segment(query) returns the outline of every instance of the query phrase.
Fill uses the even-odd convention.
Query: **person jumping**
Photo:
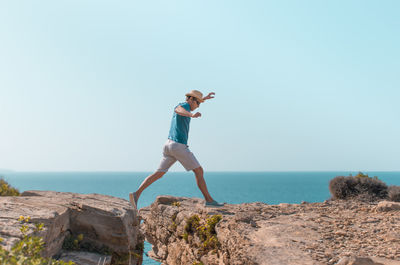
[[[135,192],[129,194],[129,200],[133,207],[137,209],[137,202],[142,192],[154,182],[162,177],[176,161],[179,161],[187,171],[193,171],[196,178],[197,184],[205,199],[205,207],[220,207],[225,205],[223,203],[219,203],[212,198],[208,191],[204,176],[203,178],[204,171],[203,169],[194,155],[189,149],[187,143],[188,142],[189,126],[191,119],[201,117],[201,112],[192,113],[195,109],[199,108],[200,104],[207,100],[214,98],[215,93],[211,92],[205,98],[200,91],[193,90],[186,94],[186,101],[177,105],[174,110],[169,133],[168,139],[163,148],[163,157],[157,170],[146,178]]]

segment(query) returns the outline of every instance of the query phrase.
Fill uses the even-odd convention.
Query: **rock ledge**
[[[137,253],[143,243],[143,237],[139,230],[139,223],[137,212],[133,210],[128,201],[118,198],[97,194],[82,194],[48,191],[25,191],[22,196],[10,197],[0,197],[0,237],[5,240],[0,244],[9,249],[21,236],[20,229],[21,223],[17,220],[21,216],[30,217],[31,234],[35,223],[44,223],[44,231],[39,233],[44,239],[46,246],[42,254],[47,257],[62,256],[65,261],[69,255],[62,250],[64,239],[69,235],[75,235],[83,234],[84,242],[96,248],[106,248],[112,252],[112,257],[100,256],[95,254],[85,253],[83,257],[79,258],[79,253],[71,253],[75,260],[88,260],[100,257],[106,260],[108,264],[113,264],[118,259],[124,264],[141,264],[141,253]],[[80,264],[98,264],[97,259],[92,262],[86,261]],[[128,255],[134,252],[139,255]]]
[[[151,206],[141,209],[140,214],[144,221],[141,227],[148,241],[153,245],[152,256],[165,264],[195,264],[201,262],[205,264],[233,264],[237,265],[268,264],[306,265],[310,264],[337,264],[346,265],[367,264],[376,265],[380,264],[389,265],[400,264],[400,203],[384,202],[377,204],[371,204],[352,201],[327,201],[323,203],[312,203],[269,205],[262,203],[250,203],[235,205],[227,205],[222,208],[204,208],[204,200],[165,196],[159,196]],[[195,215],[199,216],[200,224],[205,222],[210,216],[221,215],[222,219],[215,227],[216,237],[219,243],[218,247],[204,251],[204,240],[194,232],[189,232],[188,220]]]

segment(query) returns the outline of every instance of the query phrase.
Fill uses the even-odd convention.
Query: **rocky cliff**
[[[152,256],[165,264],[227,264],[242,265],[261,264],[293,265],[322,264],[359,265],[364,264],[375,265],[382,264],[389,265],[400,264],[400,204],[391,202],[369,203],[350,201],[327,201],[323,203],[313,203],[269,205],[261,203],[254,203],[235,205],[227,205],[220,209],[204,208],[203,200],[164,196],[159,196],[151,206],[141,209],[140,214],[144,221],[141,227],[148,241],[153,245]]]
[[[44,223],[44,229],[40,234],[44,239],[46,245],[43,255],[47,257],[56,257],[65,260],[71,260],[83,265],[96,264],[101,260],[101,264],[141,264],[142,259],[143,239],[139,230],[139,223],[137,212],[133,210],[128,201],[110,196],[95,194],[82,194],[47,191],[26,191],[21,196],[11,197],[0,197],[0,237],[3,238],[2,247],[9,248],[21,238],[19,216],[30,217],[29,226],[33,232],[34,223]],[[72,247],[73,251],[66,251],[62,245]]]
[[[75,261],[79,264],[133,264],[140,264],[143,247],[143,232],[149,242],[153,244],[152,256],[165,264],[173,265],[216,264],[248,265],[255,264],[294,264],[381,265],[391,265],[400,264],[400,203],[396,203],[383,201],[379,203],[365,203],[353,201],[327,201],[323,203],[312,203],[269,205],[261,203],[230,205],[220,208],[204,208],[203,200],[166,196],[161,196],[150,206],[140,210],[140,217],[144,220],[139,231],[139,217],[126,200],[98,194],[80,194],[45,191],[29,191],[18,197],[0,197],[0,237],[5,240],[0,244],[8,248],[21,238],[19,216],[31,217],[29,227],[33,228],[35,223],[44,223],[46,229],[40,233],[47,245],[42,255]],[[65,250],[65,246],[72,246],[74,251]],[[79,236],[79,249],[75,243]]]

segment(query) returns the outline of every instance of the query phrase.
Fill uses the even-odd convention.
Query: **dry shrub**
[[[362,175],[364,174],[360,173],[354,177],[350,175],[346,177],[344,176],[340,176],[336,177],[330,181],[329,185],[329,189],[333,199],[356,199],[368,201],[373,201],[387,198],[388,194],[388,189],[387,185],[376,177],[372,178],[367,175]]]

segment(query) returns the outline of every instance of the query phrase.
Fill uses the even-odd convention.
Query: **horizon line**
[[[134,173],[132,172],[150,173],[155,171],[137,170],[138,171],[132,170],[7,170],[9,169],[1,170],[0,168],[0,174],[11,173]],[[276,172],[400,172],[400,168],[396,170],[211,170],[205,171],[205,173],[209,172],[214,173],[219,173],[217,172],[226,173],[233,173],[237,172],[239,173],[243,172],[248,173]],[[166,172],[175,173],[184,173],[189,171],[182,170],[180,171],[170,171]]]

